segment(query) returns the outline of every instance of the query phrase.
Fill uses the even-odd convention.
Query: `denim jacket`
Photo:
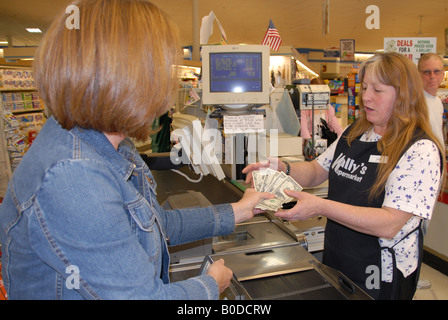
[[[210,207],[178,210],[163,210],[156,200],[156,184],[150,171],[128,138],[123,141],[117,151],[102,133],[77,127],[69,131],[62,128],[53,118],[49,118],[19,166],[15,171],[0,209],[0,238],[2,245],[2,272],[9,299],[217,299],[219,294],[216,281],[210,276],[204,275],[173,283],[168,282],[169,256],[167,244],[175,245],[200,239],[233,233],[234,228],[234,217],[231,204],[223,204]]]

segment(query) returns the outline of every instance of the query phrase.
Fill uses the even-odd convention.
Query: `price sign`
[[[403,37],[401,38],[384,38],[384,46],[385,52],[397,52],[403,54],[415,63],[417,64],[419,59],[422,54],[431,52],[435,54],[437,47],[437,38],[423,37],[412,38],[408,37]]]

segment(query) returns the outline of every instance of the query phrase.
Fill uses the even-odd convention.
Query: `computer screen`
[[[269,62],[270,50],[268,46],[258,45],[219,45],[215,46],[203,46],[202,51],[203,95],[203,104],[208,105],[220,106],[228,110],[244,110],[251,107],[269,104],[269,85],[270,81],[269,72]]]
[[[254,52],[255,53],[210,53],[210,92],[231,92],[235,93],[248,92],[262,92],[262,54]]]

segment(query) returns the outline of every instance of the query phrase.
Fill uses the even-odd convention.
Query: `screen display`
[[[210,53],[210,92],[232,92],[236,93],[241,92],[262,92],[262,53],[240,53]]]

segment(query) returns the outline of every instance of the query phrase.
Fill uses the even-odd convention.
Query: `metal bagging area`
[[[233,271],[234,275],[230,285],[221,296],[222,299],[237,300],[366,300],[371,298],[341,273],[320,263],[317,257],[308,251],[308,243],[305,233],[317,240],[323,238],[320,233],[321,221],[310,222],[301,230],[298,225],[282,221],[269,212],[265,212],[250,220],[236,226],[235,231],[231,235],[223,236],[171,248],[171,282],[179,281],[205,273],[210,263],[223,258],[227,267]],[[207,204],[201,193],[189,192],[185,194],[189,202],[196,197],[198,206]],[[179,208],[170,198],[170,207]],[[176,196],[176,200],[181,200],[182,196]]]
[[[221,258],[225,259],[225,265],[233,271],[234,275],[230,285],[221,296],[221,299],[234,300],[286,300],[290,299],[309,300],[356,300],[372,299],[341,273],[320,263],[323,246],[326,218],[317,217],[304,222],[287,222],[275,217],[273,212],[267,211],[236,226],[232,234],[170,247],[170,282],[180,281],[205,273],[210,263]],[[242,192],[226,180],[220,181],[207,176],[202,183],[191,183],[169,171],[153,171],[158,184],[158,200],[165,209],[177,209],[209,206],[213,204],[236,202],[241,198]],[[322,189],[304,190],[314,193],[324,194]]]

